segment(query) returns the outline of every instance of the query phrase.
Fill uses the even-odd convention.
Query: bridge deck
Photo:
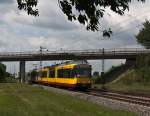
[[[81,50],[77,50],[55,51],[44,51],[41,53],[40,51],[34,52],[10,52],[0,53],[0,61],[31,61],[48,60],[70,60],[85,59],[89,60],[104,59],[121,59],[136,58],[136,57],[141,55],[150,54],[150,49],[136,48],[120,48],[118,49],[97,49]]]

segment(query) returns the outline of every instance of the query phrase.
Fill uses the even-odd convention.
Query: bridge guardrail
[[[3,52],[0,53],[0,57],[26,57],[36,56],[43,55],[56,55],[61,54],[59,55],[63,54],[61,55],[68,54],[81,55],[81,54],[83,55],[88,54],[86,55],[90,54],[97,55],[97,54],[102,55],[102,54],[113,55],[130,54],[141,54],[150,53],[150,49],[136,48],[113,48],[111,49],[95,49],[79,50],[67,50],[63,51],[65,50],[51,51],[44,51],[43,50],[42,55],[40,51],[36,51],[24,52],[5,52],[1,53]]]

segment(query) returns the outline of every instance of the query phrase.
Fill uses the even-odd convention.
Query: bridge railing
[[[78,50],[66,50],[50,51],[43,51],[41,55],[41,52],[40,51],[36,51],[24,52],[2,52],[0,53],[0,57],[18,57],[16,56],[21,57],[21,56],[25,57],[29,57],[42,55],[52,55],[65,54],[72,54],[79,55],[84,54],[82,55],[87,54],[94,54],[92,55],[96,54],[94,55],[101,54],[114,55],[118,54],[117,55],[121,54],[119,55],[126,54],[141,54],[150,53],[150,49],[138,48],[113,48],[111,49],[94,49]]]

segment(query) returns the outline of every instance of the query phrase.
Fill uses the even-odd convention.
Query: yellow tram
[[[64,63],[58,64],[51,66],[46,67],[37,70],[37,74],[36,77],[31,77],[33,78],[37,78],[34,81],[37,83],[47,84],[56,86],[72,88],[90,88],[91,86],[91,65],[89,65],[87,61],[83,60],[82,61],[77,60],[79,61],[69,61]]]

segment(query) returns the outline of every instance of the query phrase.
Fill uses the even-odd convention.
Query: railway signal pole
[[[47,51],[49,50],[41,46],[40,47],[40,69],[42,69],[42,60],[43,50],[46,49]]]
[[[38,67],[37,69],[38,65],[39,64],[31,64],[34,66],[34,70],[36,70],[37,72]],[[38,76],[39,75],[36,75],[35,80],[37,80]],[[31,78],[31,77],[30,76],[30,78]]]
[[[102,88],[106,88],[104,87],[105,83],[104,70],[105,63],[104,60],[104,47],[102,50],[103,55],[102,64],[102,69],[101,73],[102,83]]]
[[[47,51],[49,50],[41,46],[40,47],[40,69],[42,69],[42,60],[43,50],[46,49]],[[42,76],[42,73],[40,73],[40,76]]]

